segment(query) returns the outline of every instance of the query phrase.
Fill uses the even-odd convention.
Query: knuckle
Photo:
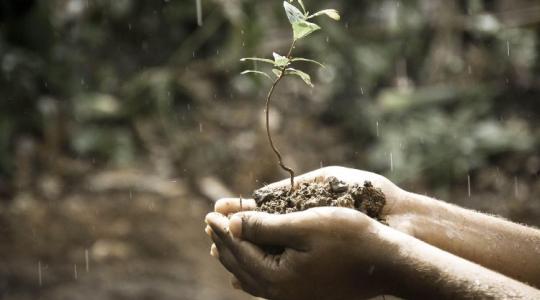
[[[249,223],[250,230],[252,235],[259,235],[262,233],[263,225],[261,219],[254,217],[249,218],[251,219]]]

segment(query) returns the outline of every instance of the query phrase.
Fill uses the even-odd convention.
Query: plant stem
[[[294,189],[294,178],[295,174],[292,168],[286,166],[283,162],[281,154],[277,148],[274,143],[271,135],[269,123],[269,118],[270,104],[275,88],[284,77],[287,64],[280,69],[281,72],[280,75],[273,83],[270,89],[266,98],[266,107],[265,111],[266,117],[266,128],[268,140],[270,145],[278,160],[278,163],[281,168],[286,171],[290,174],[290,178],[291,186],[289,192],[290,194]],[[286,58],[292,59],[291,58],[292,51],[295,45],[296,41],[294,40],[291,45]]]

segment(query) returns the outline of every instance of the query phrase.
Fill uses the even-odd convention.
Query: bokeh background
[[[239,74],[243,69],[262,66],[238,62],[242,56],[271,56],[272,50],[284,54],[291,40],[290,28],[280,1],[201,0],[198,17],[196,0],[48,0],[0,0],[0,299],[248,299],[239,292],[230,290],[228,275],[208,253],[210,244],[203,232],[203,217],[218,196],[249,196],[254,189],[287,176],[277,166],[264,134],[263,100],[269,85],[264,79]],[[336,8],[342,12],[342,21],[318,20],[323,30],[298,43],[295,54],[325,62],[327,71],[306,64],[316,86],[312,90],[293,77],[280,86],[272,105],[272,130],[288,164],[301,173],[328,165],[342,165],[381,173],[406,189],[536,226],[540,225],[540,2],[533,0],[413,0],[409,1],[305,0],[309,9]]]

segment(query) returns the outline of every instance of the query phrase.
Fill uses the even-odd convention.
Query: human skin
[[[404,297],[471,298],[539,298],[539,291],[521,282],[514,280],[464,259],[468,258],[512,277],[536,283],[539,255],[528,255],[527,251],[536,251],[538,231],[497,218],[468,210],[404,191],[382,176],[367,172],[339,167],[328,167],[297,177],[297,182],[323,180],[329,176],[334,176],[351,184],[368,180],[385,192],[388,201],[382,214],[390,226],[379,223],[354,210],[342,208],[318,208],[281,216],[252,212],[236,213],[241,210],[251,210],[255,208],[254,200],[224,199],[216,203],[216,213],[207,215],[208,231],[214,241],[212,252],[237,279],[235,285],[254,295],[275,299],[357,299],[383,294],[392,294]],[[279,245],[286,250],[279,256],[262,252],[260,245]],[[513,269],[522,254],[527,261],[520,270]],[[288,185],[284,181],[266,187],[272,188]],[[505,241],[490,239],[492,234],[496,236],[504,235]],[[492,262],[484,256],[497,257],[498,261]],[[488,244],[494,242],[511,244],[516,246]],[[515,251],[524,248],[524,252],[517,255]],[[452,239],[448,237],[449,230],[452,234]],[[474,246],[484,243],[484,247]]]
[[[369,298],[378,295],[389,294],[407,298],[434,299],[539,299],[540,292],[534,288],[439,249],[380,223],[355,210],[344,208],[322,207],[284,215],[275,215],[259,212],[242,212],[232,215],[230,219],[222,214],[214,212],[207,215],[206,220],[209,226],[207,232],[215,243],[211,253],[236,277],[238,287],[253,295],[270,299],[330,299],[337,300]],[[268,254],[261,249],[263,245],[282,246],[284,251],[278,254]]]
[[[386,178],[377,174],[349,168],[339,167],[326,167],[297,177],[297,182],[323,180],[330,176],[334,176],[350,184],[356,183],[361,184],[365,181],[371,181],[375,187],[381,188],[388,199],[382,213],[382,218],[386,220],[389,226],[438,248],[520,281],[540,288],[540,230],[510,222],[501,218],[466,209],[438,200],[403,190]],[[225,214],[230,214],[239,210],[238,199],[224,199],[216,203],[216,211]],[[247,210],[255,208],[253,200],[243,200],[243,209]],[[265,187],[272,188],[287,185],[289,181],[285,180]]]

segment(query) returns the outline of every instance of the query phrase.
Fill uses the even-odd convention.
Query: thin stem
[[[280,76],[275,80],[270,89],[266,98],[266,107],[265,111],[266,117],[266,128],[268,140],[270,145],[278,160],[279,166],[290,174],[290,179],[291,185],[289,193],[291,193],[294,189],[294,179],[295,173],[291,168],[286,166],[283,162],[282,156],[281,154],[275,145],[272,138],[270,130],[269,121],[270,104],[275,88],[284,77],[287,64],[280,69]],[[292,51],[295,45],[296,41],[294,40],[291,45],[286,58],[292,59],[291,58]]]

